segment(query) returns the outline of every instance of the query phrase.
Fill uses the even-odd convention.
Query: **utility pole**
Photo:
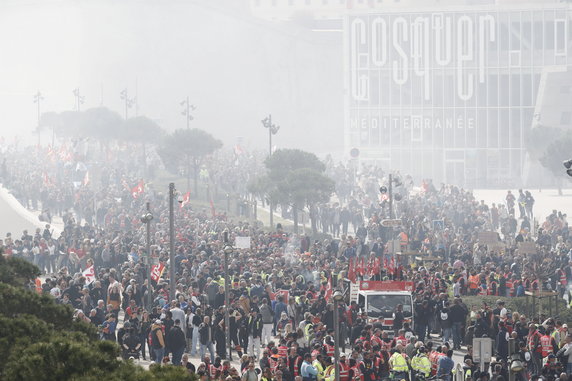
[[[37,123],[38,143],[38,148],[40,145],[40,125],[41,113],[41,109],[40,105],[42,100],[44,100],[44,99],[39,90],[38,91],[34,96],[34,101],[37,105]]]
[[[80,112],[80,105],[84,103],[85,97],[80,95],[80,90],[81,89],[77,88],[73,90],[73,92],[75,99],[76,107],[76,111]]]
[[[270,113],[269,116],[262,120],[263,126],[268,129],[269,135],[269,157],[273,156],[272,155],[272,135],[276,135],[281,127],[272,123],[272,118]],[[273,218],[273,201],[269,198],[270,219],[269,222],[271,229],[274,229]]]
[[[193,112],[196,108],[196,106],[190,103],[188,95],[185,100],[181,101],[180,105],[185,107],[181,113],[181,114],[186,116],[186,126],[188,130],[190,127],[190,123],[194,118],[191,113],[192,110]]]
[[[229,233],[227,228],[223,233],[224,249],[224,273],[225,277],[224,282],[225,315],[224,314],[225,324],[225,328],[226,344],[228,352],[228,360],[232,362],[232,352],[230,332],[230,317],[229,312],[230,308],[229,297],[230,280],[229,279],[228,256],[233,253],[233,248],[229,241]]]
[[[339,349],[340,345],[340,334],[339,336],[340,329],[339,308],[339,304],[343,299],[343,293],[338,289],[334,291],[332,296],[334,304],[333,318],[334,320],[334,357],[335,381],[340,381],[340,353]],[[336,282],[337,284],[337,274],[332,274],[332,279],[335,275]]]
[[[170,301],[175,300],[175,289],[176,285],[175,274],[175,248],[174,213],[175,187],[175,183],[169,183],[169,224],[170,246],[170,254],[169,252],[170,264],[169,268],[170,270]]]
[[[151,313],[151,309],[153,298],[153,293],[151,283],[151,274],[153,265],[150,247],[150,224],[153,216],[150,210],[150,202],[146,202],[146,211],[148,212],[141,217],[141,221],[146,224],[146,241],[147,263],[148,267],[147,272],[147,311]]]

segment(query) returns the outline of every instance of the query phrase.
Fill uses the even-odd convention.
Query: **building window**
[[[563,112],[561,115],[560,125],[569,125],[572,120],[572,113],[570,112]]]

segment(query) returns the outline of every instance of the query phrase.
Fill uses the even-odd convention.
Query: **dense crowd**
[[[565,214],[555,211],[539,227],[533,222],[534,199],[530,192],[508,193],[503,203],[490,205],[475,199],[471,192],[452,185],[435,186],[429,179],[416,185],[411,177],[393,172],[393,214],[402,221],[400,227],[386,227],[381,223],[391,215],[389,195],[378,190],[388,182],[388,173],[374,166],[354,167],[327,161],[327,173],[336,180],[336,193],[329,204],[313,205],[309,211],[312,229],[328,238],[313,239],[307,234],[292,234],[279,225],[268,231],[246,222],[230,220],[226,214],[181,203],[176,207],[174,264],[169,261],[168,201],[166,195],[148,186],[140,167],[140,156],[131,147],[115,147],[109,160],[90,161],[74,145],[55,153],[49,150],[14,152],[4,156],[0,174],[1,182],[27,207],[41,211],[46,228],[9,234],[0,242],[4,255],[24,258],[38,265],[47,276],[38,289],[73,307],[77,318],[99,327],[101,339],[118,341],[125,356],[184,366],[204,380],[274,380],[319,381],[334,378],[334,308],[340,309],[340,380],[425,379],[434,376],[447,380],[461,370],[465,380],[506,380],[512,367],[518,380],[538,379],[565,380],[572,371],[572,339],[562,318],[545,314],[527,315],[506,307],[507,301],[535,291],[557,290],[559,303],[568,298],[572,274],[569,229]],[[335,307],[330,297],[332,288],[348,289],[348,283],[362,279],[412,281],[415,287],[413,312],[396,305],[391,330],[385,329],[345,292],[345,299]],[[263,167],[255,155],[240,157],[231,153],[216,156],[202,170],[204,181],[217,184],[221,191],[247,195],[244,184]],[[230,341],[240,365],[230,361],[226,341],[223,254],[225,231],[233,243],[236,237],[250,237],[250,249],[235,249],[229,258],[230,290]],[[147,202],[152,203],[151,252],[162,269],[175,268],[176,288],[172,301],[167,270],[148,284],[144,224],[139,220]],[[483,371],[472,355],[472,340],[484,337],[493,338],[494,355]],[[465,302],[469,297],[487,295],[499,300],[491,305]],[[63,233],[55,237],[49,224],[53,216],[62,216]],[[537,253],[526,253],[523,243],[533,242]],[[83,273],[93,265],[94,280]],[[257,171],[244,169],[245,160]],[[509,354],[510,338],[516,348]],[[420,256],[396,255],[396,251]],[[349,263],[361,263],[359,271]],[[281,207],[287,217],[288,206]]]

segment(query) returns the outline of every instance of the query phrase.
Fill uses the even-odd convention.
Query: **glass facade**
[[[360,149],[362,159],[411,174],[416,178],[429,178],[468,187],[499,186],[517,186],[521,184],[526,160],[526,140],[538,110],[537,97],[543,71],[556,67],[568,71],[571,38],[569,6],[557,5],[552,8],[509,9],[480,7],[426,12],[397,12],[351,15],[344,19],[344,33],[346,104],[345,139],[346,150],[356,147]]]

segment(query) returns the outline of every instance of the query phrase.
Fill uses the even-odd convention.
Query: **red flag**
[[[328,302],[331,297],[332,293],[332,280],[331,275],[330,275],[325,291],[325,298]]]
[[[144,187],[145,185],[143,180],[141,180],[131,191],[133,197],[136,198],[142,193],[144,192]]]
[[[381,261],[379,257],[376,257],[374,263],[372,276],[373,276],[380,273],[381,267]]]
[[[180,204],[180,208],[182,208],[190,202],[190,197],[191,193],[189,190],[183,197],[182,202]]]
[[[210,200],[211,210],[212,216],[213,218],[216,217],[216,212],[214,204],[212,199]]]
[[[159,263],[158,265],[153,265],[151,269],[151,279],[155,281],[156,282],[158,282],[161,277],[165,267],[163,263]]]
[[[366,273],[371,275],[373,272],[373,258],[370,258],[370,259],[367,264],[367,269]]]
[[[395,261],[393,255],[390,260],[388,268],[390,273],[393,274],[395,270]]]
[[[349,261],[348,274],[347,276],[349,280],[353,283],[355,283],[356,279],[355,269],[354,264],[353,258],[350,258]]]
[[[365,259],[363,257],[361,258],[360,271],[361,275],[363,276],[367,273],[366,268]]]

